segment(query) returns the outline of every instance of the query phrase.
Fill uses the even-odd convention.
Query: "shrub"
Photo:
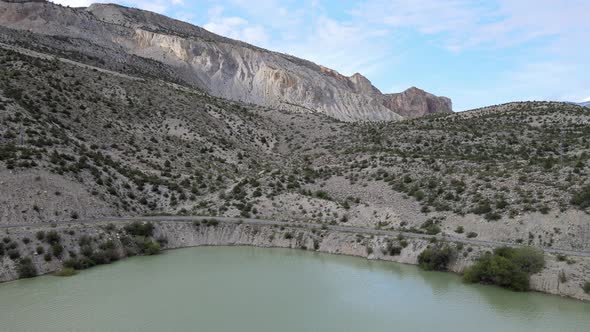
[[[479,235],[475,232],[468,232],[466,236],[468,237],[466,238],[474,238],[478,236]]]
[[[528,247],[523,247],[513,250],[513,254],[506,257],[509,258],[520,267],[520,269],[528,274],[534,274],[539,272],[543,269],[545,265],[545,261],[543,252],[538,249],[533,247],[527,246]]]
[[[110,250],[99,250],[93,253],[91,257],[89,259],[97,265],[106,264],[108,264],[119,259],[119,256],[116,250]]]
[[[76,275],[78,273],[74,268],[70,267],[66,267],[61,270],[55,273],[56,276],[67,277]]]
[[[39,254],[40,255],[45,253],[45,250],[43,246],[37,246],[36,250],[37,254]]]
[[[20,251],[19,253],[18,249],[11,249],[7,251],[7,255],[8,255],[10,259],[15,260],[19,258],[20,258]]]
[[[52,230],[46,234],[45,239],[47,242],[48,243],[52,245],[57,244],[58,244],[61,242],[61,238],[59,234],[56,231]]]
[[[219,221],[216,219],[204,219],[202,222],[203,225],[208,226],[215,226],[219,224]],[[193,222],[194,225],[198,226],[198,223]]]
[[[590,185],[588,185],[580,190],[580,191],[575,192],[572,196],[571,203],[581,209],[584,209],[590,207]]]
[[[487,253],[478,259],[477,263],[466,270],[463,276],[464,281],[471,283],[478,282],[484,284],[492,284],[507,288],[516,291],[525,291],[529,289],[529,276],[534,273],[540,272],[545,264],[543,253],[538,249],[531,247],[512,248],[508,247],[502,247],[494,250],[494,253]]]
[[[433,235],[435,235],[441,232],[441,230],[436,221],[432,219],[429,219],[423,223],[420,227],[420,228],[424,230],[426,234]]]
[[[464,233],[464,227],[462,226],[458,226],[455,230],[456,233],[460,234]]]
[[[150,241],[147,245],[145,245],[143,249],[143,253],[147,255],[154,255],[160,252],[161,247],[159,243]]]
[[[56,243],[51,246],[51,251],[54,257],[59,258],[60,258],[64,250],[63,246],[61,244],[57,243]]]
[[[36,238],[40,241],[42,241],[45,237],[45,232],[43,231],[38,231],[36,234]]]
[[[19,276],[19,278],[29,278],[34,277],[37,275],[37,271],[30,257],[27,257],[20,260],[17,267],[17,271]]]
[[[422,252],[418,257],[418,262],[420,267],[426,270],[442,271],[446,271],[449,263],[453,259],[454,255],[454,250],[446,245],[444,246],[429,247]]]
[[[590,294],[590,281],[586,281],[582,287],[585,293]]]
[[[485,219],[489,221],[494,221],[499,220],[501,219],[501,215],[495,212],[490,212],[485,215]]]
[[[489,213],[492,211],[490,204],[488,201],[482,201],[484,202],[480,202],[472,211],[474,214],[478,214],[480,215],[484,214]]]
[[[84,235],[79,238],[78,243],[80,247],[89,246],[91,245],[92,241],[92,237],[88,236],[89,235]]]
[[[400,254],[402,250],[402,247],[400,246],[393,246],[389,248],[389,255],[391,256],[395,256]]]
[[[150,222],[145,223],[137,222],[133,222],[133,223],[125,226],[125,231],[134,236],[145,236],[147,237],[152,236],[154,228],[153,224]]]

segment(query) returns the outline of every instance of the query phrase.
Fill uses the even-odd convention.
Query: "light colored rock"
[[[111,54],[116,61],[130,63],[129,54],[165,64],[176,80],[199,87],[211,94],[219,97],[281,109],[306,112],[319,112],[343,121],[393,121],[441,111],[450,111],[450,99],[440,98],[417,89],[410,89],[398,95],[384,95],[365,77],[357,73],[350,77],[342,75],[335,71],[292,56],[270,51],[213,34],[201,28],[154,13],[110,4],[94,4],[87,8],[68,8],[50,3],[38,2],[19,3],[0,1],[0,25],[13,29],[25,30],[38,34],[87,40],[93,46],[69,44],[63,47],[74,47],[76,51],[94,57],[99,57],[105,52]]]

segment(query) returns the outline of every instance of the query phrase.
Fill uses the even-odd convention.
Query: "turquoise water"
[[[306,331],[590,331],[590,304],[536,293],[515,293],[492,287],[463,284],[458,276],[448,273],[424,272],[413,266],[287,249],[267,249],[247,247],[203,247],[168,251],[160,255],[127,259],[117,263],[91,269],[69,278],[49,276],[0,284],[0,331]]]

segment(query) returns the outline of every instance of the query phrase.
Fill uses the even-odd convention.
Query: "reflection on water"
[[[468,330],[489,331],[587,331],[590,323],[590,305],[577,301],[534,293],[516,293],[493,287],[463,284],[459,276],[449,273],[425,272],[414,266],[356,258],[285,249],[266,249],[246,247],[204,247],[169,251],[157,256],[132,258],[110,265],[87,270],[71,278],[45,277],[0,284],[0,331],[59,331],[70,330],[91,331],[95,330],[124,331],[132,330],[153,331],[368,331],[418,331],[427,330],[446,331]]]

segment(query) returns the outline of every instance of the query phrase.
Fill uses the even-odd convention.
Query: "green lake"
[[[414,266],[296,250],[243,247],[201,247],[168,251],[156,256],[129,258],[114,264],[92,268],[72,277],[46,276],[0,284],[0,331],[273,331],[504,331],[590,331],[590,304],[568,299],[536,293],[515,293],[495,287],[463,284],[459,276],[448,273],[425,272]]]

